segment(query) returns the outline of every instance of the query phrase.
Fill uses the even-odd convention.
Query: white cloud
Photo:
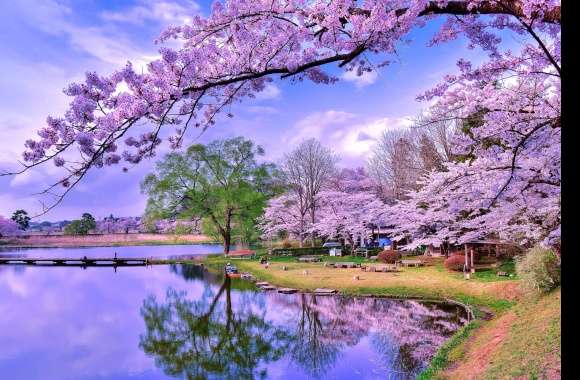
[[[343,80],[354,83],[357,88],[361,88],[375,83],[378,78],[377,71],[374,70],[370,72],[364,72],[359,76],[354,69],[350,71],[346,71],[340,76]]]
[[[297,122],[293,128],[286,134],[284,141],[290,146],[298,145],[302,141],[309,138],[319,139],[323,144],[333,150],[345,159],[355,163],[360,164],[368,154],[376,140],[385,130],[390,129],[409,128],[412,124],[411,117],[397,118],[383,118],[369,119],[357,114],[334,110],[327,111],[311,114]]]
[[[166,25],[179,25],[192,22],[192,16],[200,13],[200,6],[196,2],[187,0],[183,1],[163,1],[141,0],[138,5],[122,11],[116,12],[106,11],[101,13],[101,16],[104,20],[109,21],[133,24],[141,25],[147,22],[154,22]]]
[[[17,17],[19,17],[30,26],[50,35],[65,35],[72,47],[81,52],[89,54],[104,63],[116,66],[123,65],[129,60],[138,60],[151,55],[151,52],[145,52],[137,48],[135,43],[127,36],[117,29],[109,26],[79,26],[71,21],[72,9],[54,1],[45,1],[40,4],[30,0],[24,0],[18,3]]]
[[[267,85],[266,83],[264,90],[256,94],[256,99],[261,100],[265,100],[278,98],[281,94],[281,90],[276,85],[272,83],[268,83]]]
[[[137,69],[156,57],[153,51],[141,50],[134,35],[127,34],[112,25],[87,26],[76,21],[74,12],[56,1],[46,0],[41,2],[28,0],[22,0],[12,5],[10,17],[15,19],[25,28],[32,28],[31,32],[48,40],[50,45],[61,46],[64,41],[61,53],[66,59],[61,65],[28,59],[16,54],[11,55],[0,61],[1,70],[11,75],[0,75],[0,172],[17,170],[24,150],[24,140],[38,137],[36,131],[45,126],[46,115],[61,116],[68,107],[69,98],[61,91],[70,82],[84,80],[84,71],[88,69],[107,73],[131,59]],[[14,177],[0,177],[0,214],[11,213],[16,206],[24,208],[33,214],[41,211],[40,197],[30,195],[41,190],[62,177],[62,173],[51,162],[36,169]],[[61,206],[55,212],[61,216],[79,214],[76,205]],[[92,179],[75,189],[73,193],[81,193],[86,185],[92,186],[96,182]],[[124,204],[121,194],[113,198],[111,203]],[[132,205],[139,203],[141,213],[143,202],[131,202]],[[135,184],[138,191],[138,180]]]
[[[247,112],[254,114],[275,114],[279,112],[278,108],[267,106],[249,106],[244,108]]]
[[[332,110],[323,112],[313,113],[298,121],[295,125],[289,132],[287,136],[288,142],[293,145],[297,145],[302,141],[311,138],[315,138],[324,141],[329,137],[334,140],[339,138],[348,122],[352,122],[356,119],[356,115],[348,112]]]

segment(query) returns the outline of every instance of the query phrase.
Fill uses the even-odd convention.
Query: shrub
[[[397,262],[397,261],[401,259],[401,255],[398,251],[394,250],[384,250],[378,254],[377,260],[386,263],[393,264]]]
[[[465,262],[465,258],[464,255],[454,255],[447,258],[444,263],[445,267],[450,270],[459,271],[463,271]]]
[[[547,292],[555,288],[560,285],[560,260],[557,254],[552,250],[537,246],[528,251],[527,254],[516,260],[516,270],[517,274],[522,280],[522,286],[527,290],[539,292]]]

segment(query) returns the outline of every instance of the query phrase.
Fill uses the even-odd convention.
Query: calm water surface
[[[332,296],[290,295],[258,291],[249,283],[238,280],[225,280],[196,266],[175,265],[165,266],[118,268],[116,273],[110,268],[0,266],[0,379],[252,379],[412,379],[423,369],[438,347],[465,322],[465,311],[457,306],[397,300]],[[153,247],[131,247],[66,249],[66,255],[99,256],[105,251],[117,251],[120,256],[166,256],[207,252],[208,246],[157,246]],[[33,256],[63,254],[55,249],[18,251]]]

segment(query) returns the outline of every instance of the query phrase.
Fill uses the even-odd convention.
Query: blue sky
[[[5,4],[0,18],[0,169],[15,168],[22,151],[24,140],[34,136],[48,115],[60,116],[67,107],[67,98],[61,91],[69,82],[81,80],[86,70],[106,74],[123,65],[128,60],[141,65],[156,56],[158,47],[152,42],[167,25],[182,23],[196,13],[208,14],[210,1],[175,0],[161,1],[148,0],[114,1],[21,0]],[[435,21],[410,33],[411,44],[401,46],[391,65],[363,78],[346,75],[338,84],[328,86],[305,83],[295,85],[276,79],[258,98],[234,107],[235,118],[223,120],[200,136],[195,130],[190,133],[190,142],[206,142],[213,139],[244,135],[265,147],[268,159],[275,161],[305,138],[317,137],[341,156],[341,165],[351,167],[364,165],[366,155],[375,138],[385,129],[405,127],[426,105],[415,101],[416,95],[434,85],[443,74],[457,71],[455,63],[461,56],[478,61],[484,57],[480,51],[467,51],[465,41],[456,41],[429,49],[425,44],[441,22]],[[142,215],[146,200],[139,190],[139,182],[151,169],[153,162],[147,162],[123,174],[120,166],[93,171],[59,206],[38,220],[54,220],[78,218],[82,212],[90,212],[98,218],[112,213],[119,216]],[[0,177],[0,215],[10,215],[16,208],[24,208],[33,213],[40,210],[38,198],[32,194],[58,178],[54,166],[48,165],[44,168],[14,178]]]

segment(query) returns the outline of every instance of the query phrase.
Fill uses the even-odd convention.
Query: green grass
[[[514,281],[518,279],[515,269],[515,262],[512,260],[502,262],[497,268],[481,269],[477,270],[475,273],[471,274],[471,280],[482,282]],[[453,274],[452,275],[456,278],[460,279],[464,276],[462,272],[452,272],[447,269],[442,265],[436,267],[440,271],[446,271]],[[498,276],[497,273],[498,271],[502,271],[513,276]]]
[[[315,255],[311,255],[320,257],[322,262],[346,262],[365,263],[369,263],[374,262],[367,259],[361,256],[341,256],[335,257],[329,256]],[[271,256],[267,258],[271,263],[275,263],[290,262],[294,263],[298,262],[299,256]],[[255,261],[259,261],[259,258],[251,260]],[[257,253],[258,256],[262,256],[258,252]]]
[[[262,280],[278,285],[311,290],[316,287],[328,287],[339,289],[343,295],[369,295],[437,300],[450,299],[464,304],[470,307],[476,319],[456,332],[438,351],[424,372],[420,375],[419,379],[432,379],[446,376],[445,371],[455,371],[455,367],[449,369],[452,363],[462,363],[462,370],[472,365],[473,357],[469,354],[490,340],[494,330],[515,313],[517,317],[509,325],[509,333],[491,354],[491,361],[479,378],[485,379],[524,378],[553,378],[553,374],[558,373],[560,361],[560,290],[541,297],[526,297],[515,300],[508,296],[518,289],[516,279],[496,276],[498,270],[513,273],[515,269],[514,262],[504,262],[497,268],[478,272],[468,281],[463,280],[463,274],[446,270],[440,261],[431,261],[429,266],[418,268],[405,268],[399,273],[385,276],[352,270],[328,269],[320,263],[297,263],[295,257],[278,257],[270,260],[272,264],[269,269],[265,269],[254,260],[239,260],[235,262],[242,271],[249,271]],[[345,261],[366,262],[363,257],[332,257],[324,256],[323,261]],[[206,258],[208,264],[220,269],[228,259],[221,257]],[[490,311],[495,315],[493,319],[486,321],[479,319]],[[353,281],[353,274],[360,274],[362,281]],[[310,275],[303,275],[303,269],[308,269]],[[281,270],[282,265],[287,266],[288,270]]]
[[[417,379],[422,380],[436,379],[439,373],[445,369],[453,361],[461,359],[462,354],[458,353],[459,349],[482,324],[481,320],[474,320],[460,329],[442,346],[439,349],[426,369],[420,373]]]
[[[266,269],[258,264],[258,259],[249,259],[231,260],[222,256],[212,256],[205,260],[206,265],[221,269],[227,261],[231,261],[242,271],[247,271],[252,273],[261,280],[270,282],[277,285],[309,290],[319,287],[328,287],[338,289],[344,294],[355,295],[371,295],[410,298],[419,298],[437,300],[451,299],[467,305],[472,309],[476,318],[485,315],[478,309],[485,308],[494,313],[498,313],[510,308],[515,303],[501,297],[491,283],[472,281],[467,282],[452,272],[446,270],[441,263],[421,268],[404,268],[401,272],[394,274],[376,274],[354,270],[324,268],[321,263],[298,263],[295,257],[284,256],[272,258],[270,262],[270,268]],[[362,257],[334,257],[324,256],[323,261],[349,261],[368,262]],[[365,280],[359,281],[353,281],[352,276],[358,274]],[[306,277],[301,273],[306,268],[311,274]],[[288,271],[281,270],[281,265],[287,266]]]
[[[505,339],[491,358],[491,362],[485,373],[485,378],[493,379],[498,378],[559,378],[559,372],[561,357],[561,293],[559,288],[547,294],[540,296],[528,296],[516,305],[513,309],[516,317]]]

